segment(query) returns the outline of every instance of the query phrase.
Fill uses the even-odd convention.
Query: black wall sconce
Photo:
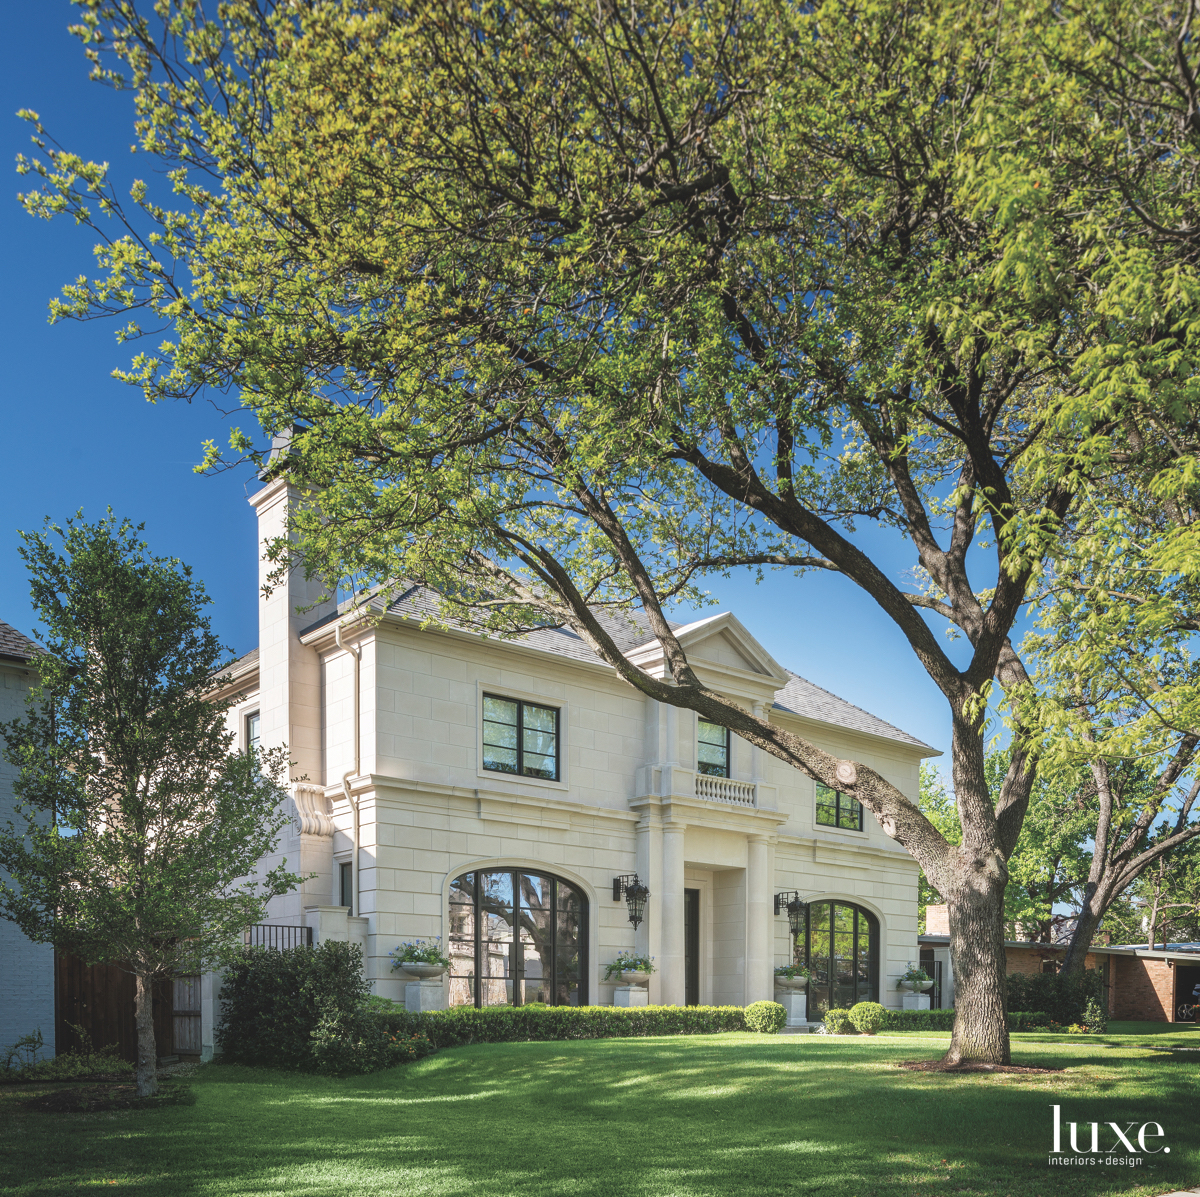
[[[803,934],[805,915],[808,905],[802,901],[799,894],[794,891],[785,891],[774,895],[774,914],[777,916],[782,913],[786,912],[791,933],[798,938]]]
[[[629,920],[635,928],[643,921],[646,901],[650,895],[648,888],[640,882],[638,875],[634,873],[613,878],[613,900],[618,903],[624,895],[629,911]]]

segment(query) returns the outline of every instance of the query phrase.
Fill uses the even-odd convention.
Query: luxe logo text
[[[1162,1126],[1155,1122],[1121,1124],[1116,1122],[1063,1122],[1060,1105],[1052,1105],[1052,1148],[1048,1161],[1051,1165],[1068,1166],[1093,1166],[1100,1165],[1133,1167],[1142,1166],[1149,1155],[1170,1153],[1171,1148],[1160,1142],[1165,1136]]]

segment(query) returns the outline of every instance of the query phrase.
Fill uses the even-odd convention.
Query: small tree
[[[31,571],[33,603],[45,628],[45,650],[26,716],[1,727],[7,758],[15,767],[18,819],[0,833],[0,863],[12,880],[0,883],[0,913],[18,924],[27,936],[95,962],[118,963],[136,976],[137,1092],[144,1097],[156,1092],[152,989],[154,979],[209,965],[240,939],[244,928],[262,918],[265,902],[300,882],[282,866],[255,877],[257,860],[272,849],[287,816],[280,811],[284,791],[275,779],[287,766],[286,750],[236,752],[224,715],[231,701],[217,675],[226,655],[201,610],[210,601],[187,567],[174,560],[150,556],[131,523],[110,516],[94,525],[68,520],[65,530],[48,524],[46,534],[24,533],[21,554]]]

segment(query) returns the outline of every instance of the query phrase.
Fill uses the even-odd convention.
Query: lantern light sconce
[[[785,891],[774,895],[774,912],[776,916],[782,913],[787,913],[790,930],[793,936],[798,938],[804,933],[804,921],[807,908],[807,904],[802,901],[798,892],[792,891]]]
[[[629,911],[629,920],[635,928],[643,921],[646,901],[650,895],[648,888],[640,882],[639,876],[636,873],[613,878],[613,901],[619,902],[623,895]]]

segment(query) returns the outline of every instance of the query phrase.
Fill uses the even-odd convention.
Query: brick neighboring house
[[[1170,945],[1161,950],[1131,945],[1094,945],[1085,958],[1085,967],[1103,969],[1110,1017],[1118,1021],[1195,1022],[1195,1016],[1183,1017],[1180,1008],[1196,1004],[1191,992],[1200,981],[1200,945]],[[929,963],[939,966],[941,1006],[953,1006],[953,976],[950,962],[947,908],[943,905],[926,907],[927,933],[919,937],[922,961],[930,973]],[[1006,975],[1054,972],[1065,953],[1066,945],[1019,940],[1006,941]]]

